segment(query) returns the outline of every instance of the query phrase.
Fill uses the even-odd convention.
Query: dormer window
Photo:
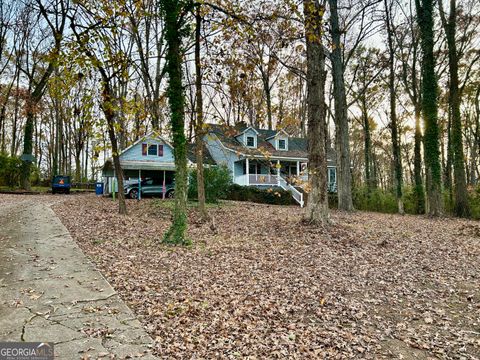
[[[255,146],[255,137],[253,136],[247,136],[246,139],[246,145],[247,147],[251,147],[254,148]]]
[[[287,148],[286,140],[284,139],[279,139],[278,142],[278,150],[286,150]]]

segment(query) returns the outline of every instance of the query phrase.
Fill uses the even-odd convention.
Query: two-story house
[[[290,191],[297,201],[303,206],[303,198],[293,182],[300,180],[306,181],[308,177],[308,160],[307,139],[290,136],[285,130],[268,130],[256,128],[249,126],[240,126],[236,127],[216,124],[207,124],[207,133],[204,140],[211,155],[216,163],[226,165],[231,171],[233,182],[240,185],[266,187],[278,186]],[[328,188],[331,192],[336,192],[336,158],[333,149],[328,149],[327,154]]]
[[[225,165],[231,172],[232,182],[242,186],[273,187],[280,187],[289,191],[298,203],[303,206],[303,194],[298,185],[308,180],[308,159],[307,140],[303,138],[293,137],[283,130],[268,130],[245,126],[232,126],[213,124],[206,124],[204,159],[204,165]],[[173,146],[161,136],[152,133],[142,138],[124,150],[120,155],[120,162],[126,179],[150,178],[161,184],[171,184],[174,179],[175,166],[173,152]],[[105,162],[102,170],[106,193],[111,193],[115,187],[115,180],[116,176],[111,158]],[[335,154],[330,148],[327,153],[328,189],[332,192],[336,192],[336,173]],[[195,166],[195,144],[189,144],[188,159],[189,168]]]

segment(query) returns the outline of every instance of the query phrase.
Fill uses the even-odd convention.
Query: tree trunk
[[[307,222],[314,223],[329,223],[329,217],[328,198],[327,189],[327,168],[325,140],[326,128],[326,106],[324,97],[326,73],[325,68],[325,56],[322,44],[321,31],[324,9],[321,9],[316,0],[304,0],[305,29],[305,33],[307,48],[307,93],[308,139],[309,163],[309,179],[311,187],[304,217]]]
[[[24,131],[23,154],[24,158],[22,162],[21,171],[21,180],[22,188],[28,191],[31,190],[30,178],[32,162],[33,146],[33,137],[35,126],[35,115],[36,109],[43,95],[43,91],[47,85],[48,80],[53,72],[56,65],[54,61],[52,60],[46,70],[42,77],[31,93],[26,101],[26,122]]]
[[[344,68],[341,41],[341,33],[339,23],[337,5],[337,0],[329,0],[330,8],[330,23],[332,35],[332,43],[333,49],[330,57],[332,66],[332,70],[335,112],[335,128],[337,160],[338,209],[349,211],[353,210],[350,158],[349,135],[348,110],[345,87],[344,74]]]
[[[449,148],[451,146],[454,177],[454,212],[456,216],[463,217],[469,217],[471,212],[468,200],[464,159],[462,131],[462,125],[460,109],[461,99],[461,95],[459,87],[458,70],[458,62],[459,62],[455,36],[456,34],[456,19],[457,15],[456,0],[450,0],[450,14],[447,22],[443,8],[443,2],[440,0],[439,4],[442,21],[446,34],[448,51],[450,79],[449,84],[449,101],[451,117],[450,135]]]
[[[422,176],[422,169],[421,148],[422,142],[421,127],[420,123],[421,119],[421,110],[419,105],[417,104],[414,109],[415,115],[415,123],[414,146],[414,180],[415,186],[414,190],[415,196],[415,206],[417,214],[425,214],[425,196],[423,183]]]
[[[169,76],[168,93],[168,97],[171,115],[171,124],[173,139],[174,153],[176,173],[175,178],[175,202],[172,225],[165,235],[164,242],[168,243],[177,244],[188,245],[190,241],[186,238],[187,220],[187,164],[186,139],[184,131],[185,125],[184,113],[185,109],[185,102],[182,83],[181,24],[179,22],[181,7],[177,0],[163,0],[165,16],[166,38],[168,48],[167,53],[167,72]]]
[[[196,91],[196,120],[195,127],[196,149],[197,177],[198,209],[202,220],[204,221],[208,219],[205,203],[206,202],[205,195],[204,173],[203,154],[204,143],[203,138],[204,134],[203,113],[202,75],[201,62],[201,55],[200,50],[202,17],[201,16],[201,8],[199,4],[196,9],[195,49]]]
[[[361,97],[361,106],[362,118],[364,133],[364,145],[365,177],[365,181],[368,193],[371,193],[373,189],[377,187],[373,168],[373,164],[372,157],[373,159],[371,139],[370,120],[369,120],[365,93]]]
[[[477,160],[479,156],[480,144],[480,89],[480,85],[477,89],[475,99],[475,126],[473,143],[472,150],[471,158],[472,165],[470,171],[470,184],[474,185],[476,181],[476,171],[478,171],[478,165]]]
[[[109,83],[109,79],[102,73],[103,86],[102,101],[102,108],[106,118],[109,138],[111,143],[113,163],[118,184],[119,214],[126,215],[127,211],[124,192],[123,171],[121,167],[117,137],[115,132],[116,126],[116,119],[114,95]]]
[[[401,158],[400,147],[400,139],[398,134],[398,130],[396,108],[395,77],[395,69],[394,65],[395,57],[395,51],[393,43],[391,16],[389,5],[387,0],[384,0],[386,15],[386,24],[388,41],[389,57],[389,81],[390,103],[390,111],[392,146],[394,173],[394,180],[395,191],[398,207],[399,214],[404,214],[402,187],[403,183]]]
[[[34,120],[34,112],[32,104],[27,104],[26,118],[26,122],[24,131],[23,154],[25,156],[32,156],[33,144]],[[31,190],[30,178],[32,162],[32,159],[23,159],[21,167],[21,183],[22,189],[29,191]]]
[[[12,157],[16,156],[17,142],[17,128],[18,124],[19,104],[19,81],[20,77],[17,73],[16,84],[15,100],[14,105],[14,114],[12,130],[12,139],[10,153]]]
[[[440,216],[443,212],[443,207],[441,181],[441,169],[439,157],[439,144],[438,111],[437,92],[438,84],[435,69],[434,49],[433,14],[434,9],[433,4],[433,0],[415,0],[417,12],[417,20],[420,28],[421,40],[421,46],[423,54],[422,73],[422,109],[424,120],[424,149],[427,186],[428,212],[429,216]]]
[[[267,76],[266,75],[262,75],[264,87],[265,95],[266,97],[267,113],[268,129],[271,130],[273,129],[272,108],[271,94],[271,90],[269,84],[269,80]]]

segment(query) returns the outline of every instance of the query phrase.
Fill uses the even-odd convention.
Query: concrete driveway
[[[131,311],[119,297],[110,285],[81,251],[49,206],[59,198],[52,196],[19,196],[13,200],[0,203],[0,341],[20,341],[55,342],[55,357],[59,359],[136,358],[136,357],[154,359],[150,349],[153,342]]]

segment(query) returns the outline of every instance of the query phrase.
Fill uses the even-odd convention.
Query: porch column
[[[112,200],[115,201],[115,196],[116,196],[115,192],[116,188],[115,189],[116,181],[116,173],[114,169],[114,176],[112,180],[112,188],[113,186],[112,195]]]
[[[138,182],[139,180],[138,185],[138,200],[141,200],[141,169],[139,169]]]
[[[249,160],[250,159],[246,158],[246,184],[248,187],[249,183]]]
[[[300,163],[298,160],[296,164],[297,166],[297,176],[300,176]]]
[[[280,160],[277,160],[277,185],[280,186],[280,170],[281,166],[280,164]]]

